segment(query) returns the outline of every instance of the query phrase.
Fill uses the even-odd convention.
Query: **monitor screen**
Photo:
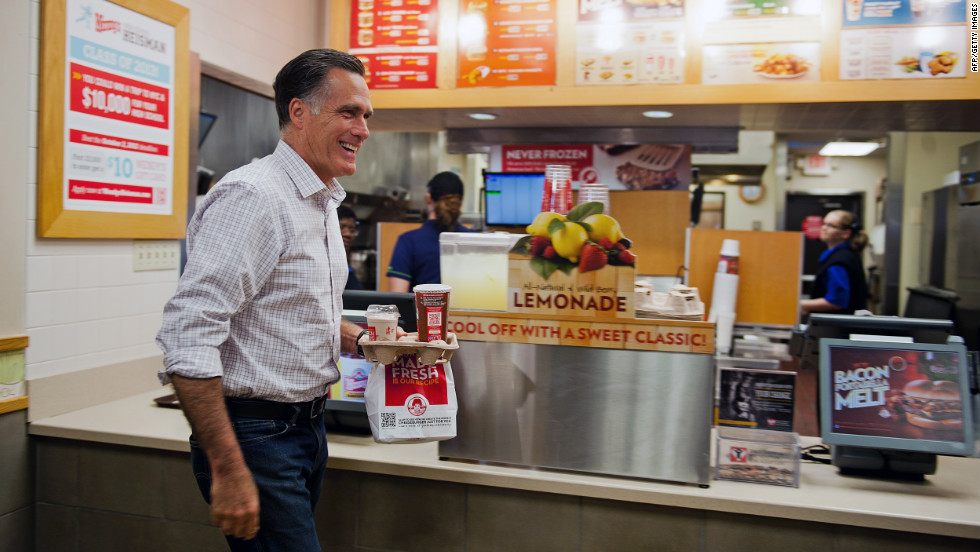
[[[514,173],[484,172],[485,221],[487,225],[506,226],[522,226],[531,224],[541,208],[545,178],[543,173]]]
[[[966,456],[974,454],[972,399],[969,390],[969,368],[964,345],[955,343],[944,344],[904,343],[839,339],[821,339],[819,379],[821,435],[824,444]]]

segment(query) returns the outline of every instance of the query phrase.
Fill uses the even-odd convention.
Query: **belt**
[[[300,421],[311,420],[321,415],[325,409],[327,397],[325,396],[310,401],[299,403],[289,403],[272,401],[260,399],[250,399],[226,397],[225,401],[229,416],[238,417],[279,420],[294,424]]]

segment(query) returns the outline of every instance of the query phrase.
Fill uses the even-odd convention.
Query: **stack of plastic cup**
[[[561,214],[567,214],[572,205],[571,167],[566,165],[547,165],[545,169],[545,179],[541,210],[543,212],[549,211]]]
[[[736,314],[736,301],[739,278],[739,241],[732,239],[724,239],[720,254],[712,292],[712,302],[708,321],[716,323],[716,350],[721,354],[728,354],[732,347],[733,327]]]
[[[609,215],[609,192],[608,188],[605,184],[597,183],[583,183],[580,187],[578,193],[578,205],[590,202],[601,202],[603,205],[603,213]]]

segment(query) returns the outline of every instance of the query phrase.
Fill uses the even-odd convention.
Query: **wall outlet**
[[[133,271],[167,270],[178,269],[180,261],[180,246],[178,241],[162,241],[134,240],[133,261]]]

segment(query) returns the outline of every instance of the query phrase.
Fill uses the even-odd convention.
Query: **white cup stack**
[[[716,352],[720,354],[728,354],[732,347],[733,327],[736,314],[736,302],[739,278],[738,274],[739,242],[733,239],[725,239],[722,246],[718,268],[715,275],[711,305],[708,321],[716,323]]]

